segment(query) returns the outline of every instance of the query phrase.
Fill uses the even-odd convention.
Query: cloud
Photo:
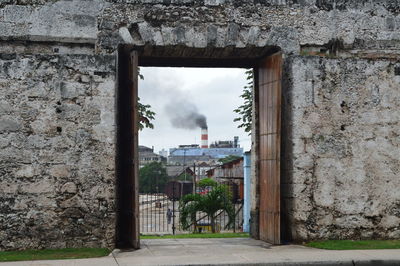
[[[231,140],[234,136],[238,136],[241,140],[247,139],[246,143],[242,140],[241,145],[246,145],[245,149],[249,149],[250,145],[250,141],[248,135],[241,129],[236,128],[238,124],[232,121],[236,116],[233,110],[243,102],[239,96],[242,92],[243,86],[246,84],[245,69],[177,68],[142,68],[141,72],[145,77],[144,81],[140,81],[139,86],[139,95],[143,103],[150,104],[156,113],[155,130],[146,129],[140,133],[140,140],[141,145],[154,146],[158,149],[175,147],[180,144],[192,144],[200,142],[200,131],[186,130],[172,126],[169,112],[172,108],[178,115],[175,117],[178,122],[185,119],[188,112],[183,112],[183,110],[188,110],[192,112],[197,112],[207,117],[210,141],[223,140]]]

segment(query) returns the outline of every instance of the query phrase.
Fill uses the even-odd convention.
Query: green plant
[[[176,239],[197,238],[247,238],[249,237],[249,233],[240,232],[238,233],[195,233],[187,234],[167,235],[141,235],[140,238],[143,239]]]
[[[150,121],[155,119],[155,111],[154,113],[151,109],[151,105],[146,104],[142,104],[140,101],[140,98],[138,98],[138,103],[139,123],[139,130],[143,130],[145,128],[149,128],[153,129],[154,127],[153,123]]]
[[[223,164],[228,163],[237,159],[242,158],[241,156],[231,155],[228,156],[224,158],[219,159],[217,160]]]
[[[142,167],[139,171],[139,189],[140,193],[154,193],[163,192],[166,184],[168,180],[168,176],[165,168],[162,163],[158,162],[152,162]]]
[[[244,103],[236,109],[232,110],[240,116],[236,118],[232,121],[237,122],[241,122],[241,124],[237,127],[240,128],[244,128],[245,132],[249,132],[249,136],[251,134],[252,124],[252,114],[253,98],[254,78],[254,74],[252,69],[248,69],[245,73],[247,77],[248,84],[244,87],[243,92],[239,97],[243,98]]]
[[[207,214],[210,219],[211,225],[212,233],[216,233],[216,226],[215,221],[218,211],[225,211],[228,216],[228,222],[225,228],[229,228],[233,225],[235,218],[235,210],[233,205],[231,202],[231,195],[227,186],[225,185],[220,185],[213,187],[213,189],[206,194],[190,194],[186,195],[181,199],[180,204],[180,222],[183,229],[186,230],[192,225],[196,225],[196,212],[203,212]]]
[[[307,243],[306,246],[311,247],[323,249],[334,250],[356,250],[379,249],[400,249],[400,240],[327,240],[325,241],[318,241]]]
[[[89,258],[107,256],[110,252],[110,250],[103,248],[66,248],[62,249],[53,249],[33,250],[11,251],[0,251],[0,262],[13,261],[20,261],[43,260],[47,260],[70,259]]]
[[[210,187],[214,187],[217,186],[217,182],[214,180],[210,178],[203,178],[205,179],[201,179],[198,183],[198,186],[202,188]]]
[[[156,112],[155,114],[155,112],[151,110],[151,105],[141,103],[139,96],[138,99],[138,107],[137,105],[139,118],[138,125],[139,130],[143,130],[145,128],[149,128],[153,129],[154,127],[153,123],[151,121],[155,119]],[[140,73],[140,69],[138,69],[138,77],[143,80],[144,76]]]

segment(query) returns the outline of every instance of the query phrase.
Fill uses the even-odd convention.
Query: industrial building
[[[234,144],[230,147],[226,147],[220,148],[221,147],[209,148],[201,148],[199,145],[193,144],[191,145],[181,145],[177,148],[172,148],[169,150],[168,163],[170,165],[192,165],[199,161],[208,161],[216,159],[221,159],[226,157],[230,155],[242,156],[243,152],[243,148],[239,147],[234,147]]]
[[[197,162],[207,162],[224,158],[230,155],[239,156],[240,158],[243,154],[243,149],[239,145],[239,137],[235,136],[232,141],[217,141],[208,146],[208,129],[204,126],[201,130],[201,147],[197,144],[185,145],[179,145],[178,148],[171,148],[169,151],[168,161],[168,165],[187,165],[191,166]]]
[[[144,146],[139,146],[139,166],[140,168],[149,163],[154,162],[161,162],[166,163],[167,159],[167,158],[158,154],[154,153],[154,149],[153,147],[151,148]]]

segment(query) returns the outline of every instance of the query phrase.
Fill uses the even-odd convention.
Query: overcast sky
[[[188,144],[200,144],[200,128],[192,129],[184,129],[174,127],[171,122],[171,113],[167,111],[167,107],[176,106],[175,110],[180,111],[183,105],[197,110],[200,114],[205,115],[207,119],[209,136],[209,143],[219,140],[233,140],[233,136],[239,136],[239,143],[246,151],[250,149],[251,142],[250,137],[243,129],[237,129],[238,123],[232,121],[236,116],[233,109],[242,104],[242,98],[239,97],[246,82],[245,69],[199,68],[159,68],[141,67],[141,72],[145,79],[139,81],[139,96],[143,104],[150,104],[156,113],[156,117],[153,123],[155,129],[145,129],[140,132],[139,144],[150,147],[154,146],[155,153],[164,148],[168,150],[179,145]]]

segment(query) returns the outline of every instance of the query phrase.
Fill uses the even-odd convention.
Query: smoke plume
[[[197,107],[192,103],[185,100],[176,100],[166,105],[165,110],[169,116],[172,126],[177,128],[190,129],[194,129],[198,127],[203,128],[207,128],[207,121],[204,115],[199,113]]]

